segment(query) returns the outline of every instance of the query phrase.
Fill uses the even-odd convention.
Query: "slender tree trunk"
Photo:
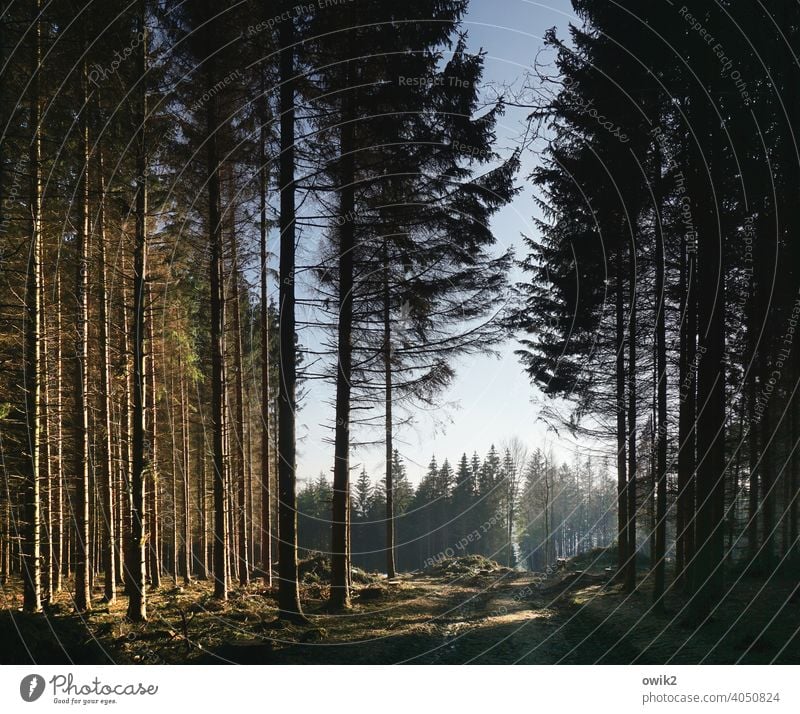
[[[112,456],[113,452],[111,414],[111,397],[109,337],[109,306],[107,282],[105,220],[105,190],[103,158],[102,150],[98,150],[98,168],[99,202],[97,223],[99,292],[98,297],[100,313],[99,317],[100,365],[100,409],[101,433],[99,463],[101,472],[103,530],[102,546],[104,577],[104,596],[107,602],[112,603],[116,600],[115,560],[116,538],[114,523],[113,464]]]
[[[129,598],[127,616],[133,623],[147,620],[146,600],[145,563],[146,532],[145,525],[145,482],[151,454],[150,445],[146,443],[145,409],[146,405],[146,381],[144,357],[147,250],[146,218],[147,214],[146,147],[145,124],[147,113],[147,103],[144,79],[140,82],[136,145],[137,174],[135,206],[136,212],[136,222],[134,246],[133,331],[133,375],[131,503],[131,526],[130,541],[127,556],[127,590]],[[145,0],[138,0],[137,30],[143,39],[137,57],[138,77],[146,77],[147,29],[145,19]],[[156,436],[154,431],[151,436],[154,442]],[[150,347],[152,353],[153,345],[151,340]]]
[[[55,593],[61,592],[65,544],[64,506],[63,437],[63,388],[62,339],[62,311],[61,278],[60,268],[56,266],[55,271],[55,285],[54,289],[56,306],[55,313],[55,350],[54,361],[56,382],[55,387],[56,398],[55,411],[55,468],[54,477],[57,490],[56,521],[56,529],[55,556],[53,564],[52,586]]]
[[[636,588],[637,538],[637,476],[638,464],[636,443],[637,409],[637,350],[638,324],[637,320],[636,241],[632,235],[628,265],[628,287],[630,303],[628,334],[628,346],[629,360],[627,376],[628,382],[628,484],[627,492],[628,502],[628,560],[626,569],[625,586],[626,591],[631,592]]]
[[[225,386],[223,335],[225,322],[225,304],[221,279],[222,249],[222,229],[220,203],[220,164],[217,135],[220,129],[218,118],[218,102],[214,88],[216,82],[215,63],[213,57],[204,63],[206,87],[212,97],[206,104],[206,128],[209,244],[210,250],[211,364],[212,368],[211,385],[212,396],[211,409],[213,452],[214,548],[214,594],[217,599],[226,600],[228,591],[228,571],[227,562],[228,534],[226,526],[226,471],[224,446],[226,422],[224,390]],[[209,49],[214,46],[211,36],[214,22],[209,22],[206,31],[209,35]],[[209,2],[209,16],[213,16],[213,10]]]
[[[133,432],[133,357],[130,341],[132,336],[130,319],[133,314],[133,307],[124,283],[121,289],[121,319],[122,325],[121,340],[122,364],[124,375],[124,386],[120,418],[122,464],[120,476],[121,484],[121,494],[119,504],[120,533],[119,570],[120,580],[127,596],[128,579],[127,572],[129,553],[129,545],[132,541],[131,521],[132,507],[132,494],[131,485],[133,458],[132,444]],[[123,232],[121,237],[120,254],[121,274],[127,276],[128,262],[125,249],[126,236]]]
[[[190,442],[188,408],[188,395],[187,380],[181,352],[179,352],[179,368],[181,419],[182,453],[182,505],[183,517],[182,521],[183,527],[182,572],[185,586],[190,583],[192,574],[192,546],[190,505],[190,481],[189,477],[190,465]]]
[[[798,502],[800,498],[800,436],[798,432],[800,428],[800,386],[796,391],[791,404],[791,442],[790,481],[789,524],[789,546],[787,559],[790,564],[796,565],[800,557],[800,541],[798,535],[798,529],[800,525],[798,521]],[[794,359],[793,380],[795,386],[800,378],[800,371],[797,359]]]
[[[161,496],[161,474],[159,459],[157,377],[157,359],[155,335],[155,324],[153,291],[148,284],[146,289],[147,303],[145,315],[148,350],[146,356],[146,380],[149,384],[146,402],[147,415],[145,420],[150,426],[151,439],[150,444],[150,458],[145,489],[145,494],[149,493],[149,507],[147,511],[149,526],[149,536],[147,540],[146,561],[147,570],[152,588],[160,588],[163,563],[162,552],[163,543],[160,510],[162,501]],[[144,501],[148,501],[147,494]]]
[[[297,562],[296,467],[296,434],[295,430],[296,398],[295,312],[295,151],[295,113],[294,20],[280,22],[279,31],[280,58],[279,63],[280,85],[279,95],[280,125],[280,150],[279,175],[280,197],[280,266],[279,317],[280,343],[278,485],[279,508],[278,512],[279,538],[279,612],[281,617],[291,619],[304,619],[300,605]]]
[[[26,528],[23,551],[23,607],[28,612],[41,612],[40,505],[40,477],[41,423],[42,347],[41,343],[42,323],[42,287],[41,184],[40,168],[41,158],[40,113],[39,83],[40,79],[40,0],[32,2],[33,24],[30,100],[30,121],[31,139],[29,148],[30,172],[30,232],[25,294],[25,343],[24,366],[25,376],[28,462],[26,473],[25,496],[25,516]]]
[[[261,89],[259,141],[260,146],[259,181],[260,274],[261,379],[261,565],[264,581],[267,587],[272,588],[272,538],[270,454],[270,405],[271,401],[270,378],[270,341],[268,291],[267,211],[267,181],[266,132],[267,110],[266,88],[262,68],[261,73]]]
[[[696,523],[697,507],[696,503],[697,481],[697,430],[696,425],[697,403],[697,372],[698,366],[697,333],[697,253],[696,240],[693,239],[687,246],[686,328],[685,347],[686,352],[687,376],[682,386],[683,392],[681,396],[682,401],[683,435],[680,455],[684,457],[683,471],[685,475],[685,486],[683,492],[684,525],[683,532],[683,557],[684,567],[683,580],[684,588],[689,592],[693,587],[694,561],[696,553]]]
[[[777,430],[772,428],[772,404],[769,400],[764,407],[760,425],[762,439],[761,452],[760,486],[761,490],[762,541],[759,551],[759,570],[766,575],[772,573],[775,567],[776,543],[776,518],[777,482],[773,460]],[[769,383],[768,367],[762,364],[765,368],[762,373],[761,386]]]
[[[344,99],[343,117],[341,127],[341,155],[339,161],[340,209],[338,283],[339,295],[335,429],[331,554],[331,578],[330,605],[335,608],[344,609],[350,607],[347,559],[347,506],[349,490],[350,450],[350,398],[351,394],[353,285],[355,230],[355,173],[354,150],[355,146],[352,92],[348,92]]]
[[[77,309],[76,338],[76,357],[73,376],[74,380],[75,411],[73,417],[74,435],[74,456],[76,479],[75,497],[76,507],[75,519],[76,523],[75,608],[80,612],[91,609],[90,576],[91,565],[90,559],[89,507],[90,503],[89,432],[88,375],[89,345],[88,335],[89,321],[88,287],[89,238],[89,116],[87,67],[85,57],[80,77],[83,101],[80,122],[82,167],[79,188],[76,250],[77,254],[77,267],[75,291]]]
[[[178,461],[177,430],[176,421],[174,412],[175,404],[174,363],[170,375],[167,408],[171,445],[171,479],[170,483],[171,489],[171,534],[172,538],[171,549],[171,567],[174,586],[178,587],[179,566],[178,521],[178,500],[177,487],[179,466]]]
[[[384,239],[383,246],[383,316],[384,338],[383,352],[385,383],[385,448],[386,492],[386,537],[387,577],[392,578],[396,576],[395,563],[395,552],[394,491],[392,465],[393,447],[392,386],[392,356],[390,312],[389,274],[390,269],[387,243]]]
[[[249,388],[246,394],[246,412],[247,416],[246,433],[246,450],[247,454],[246,465],[246,488],[248,537],[251,566],[255,572],[256,554],[256,521],[253,482],[253,467],[255,457],[254,450],[252,402]]]
[[[675,583],[683,587],[687,584],[687,570],[690,554],[687,546],[690,536],[691,513],[693,509],[693,502],[689,501],[690,486],[694,469],[694,417],[695,391],[694,384],[695,334],[689,328],[694,312],[693,276],[690,272],[686,236],[682,232],[680,250],[680,273],[679,292],[681,297],[680,314],[679,367],[678,469],[676,524],[676,556]],[[691,260],[692,271],[694,264]]]
[[[655,457],[656,473],[655,572],[653,597],[656,610],[663,610],[663,598],[665,590],[665,580],[667,496],[667,376],[666,343],[666,304],[664,238],[660,219],[658,220],[659,229],[656,235],[656,281],[655,288],[657,305],[656,320],[656,365],[657,373],[656,404],[656,452]]]
[[[239,281],[239,266],[235,216],[232,202],[230,210],[231,224],[230,240],[231,260],[232,303],[234,339],[234,406],[235,410],[234,421],[234,436],[236,451],[236,482],[238,498],[235,511],[238,540],[238,551],[239,581],[241,585],[249,585],[249,555],[248,548],[245,459],[246,461],[244,426],[244,397],[240,290]],[[233,183],[231,179],[231,194],[233,194]]]
[[[44,516],[45,538],[43,545],[44,555],[42,573],[43,600],[48,604],[52,601],[53,589],[54,546],[53,533],[53,508],[55,493],[52,471],[52,459],[51,388],[50,381],[51,369],[47,315],[49,311],[46,302],[46,282],[44,272],[44,260],[39,260],[42,294],[41,312],[42,320],[41,351],[43,376],[41,390],[41,408],[42,445],[39,469],[40,482],[46,491],[46,510]],[[42,257],[44,247],[42,243]]]
[[[207,503],[207,444],[204,420],[202,424],[203,431],[199,456],[200,460],[200,483],[198,495],[198,513],[200,521],[200,548],[201,556],[198,562],[200,579],[206,580],[210,569],[209,562]],[[198,413],[202,414],[202,408],[199,402],[200,396],[198,391]]]
[[[624,287],[623,256],[621,248],[617,257],[618,262],[616,280],[615,308],[616,336],[615,342],[616,354],[616,410],[617,454],[617,499],[618,521],[618,577],[624,578],[630,556],[629,551],[629,535],[628,494],[626,442],[627,436],[625,391],[626,387],[625,364]]]
[[[697,483],[696,552],[693,573],[694,595],[691,606],[693,616],[699,620],[709,614],[723,595],[722,563],[724,546],[724,481],[725,460],[724,439],[725,415],[725,293],[720,271],[724,270],[722,244],[714,205],[708,206],[708,187],[697,180],[697,190],[702,186],[704,204],[700,204],[701,194],[697,194],[696,206],[702,205],[698,230],[698,279],[699,359],[697,387],[697,401],[700,408],[697,417]],[[715,145],[714,121],[705,103],[709,99],[698,96],[693,118],[710,139],[708,151],[702,156],[696,155],[694,173],[704,177],[707,166],[714,166],[714,156],[720,156]],[[714,71],[709,66],[708,77]]]

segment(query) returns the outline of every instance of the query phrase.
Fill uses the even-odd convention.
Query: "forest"
[[[527,61],[500,75],[471,18],[492,0],[315,0],[307,4],[284,0],[7,0],[0,11],[0,639],[2,664],[603,663],[800,663],[800,145],[800,5],[793,0],[769,3],[571,0],[555,27],[524,38]],[[505,354],[528,388],[499,395],[542,405],[531,423],[451,407],[464,394],[464,372]],[[472,436],[454,449],[431,429],[422,452],[408,434],[428,430],[427,420],[468,422]],[[492,390],[490,375],[470,372],[475,399]],[[317,453],[329,465],[317,475],[306,466]]]

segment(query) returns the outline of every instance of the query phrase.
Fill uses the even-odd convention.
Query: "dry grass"
[[[667,594],[665,615],[650,612],[649,583],[643,582],[636,593],[626,594],[601,570],[594,572],[567,570],[548,579],[486,563],[441,563],[438,571],[402,576],[391,582],[377,575],[360,574],[354,589],[352,610],[334,615],[324,610],[328,589],[323,563],[308,566],[301,594],[310,624],[299,626],[277,621],[275,593],[258,584],[234,590],[226,603],[214,600],[210,582],[195,581],[185,588],[166,586],[148,594],[149,622],[138,626],[125,621],[125,597],[110,606],[97,600],[92,611],[82,616],[73,614],[69,595],[62,592],[40,617],[21,614],[19,583],[3,587],[0,638],[9,642],[1,662],[174,663],[396,663],[657,663],[800,662],[800,607],[790,599],[797,583],[785,579],[765,584],[741,578],[722,603],[713,620],[700,626],[685,617],[686,598],[676,593]]]

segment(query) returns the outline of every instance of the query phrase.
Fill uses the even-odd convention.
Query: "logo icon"
[[[37,674],[32,674],[24,677],[21,682],[20,687],[20,694],[23,700],[27,702],[34,702],[43,694],[45,687],[45,681],[43,677]]]

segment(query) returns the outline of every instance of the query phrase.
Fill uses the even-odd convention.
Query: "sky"
[[[528,380],[514,351],[518,346],[513,340],[498,346],[499,356],[471,357],[456,363],[456,379],[441,400],[449,406],[432,414],[419,413],[413,426],[400,429],[395,438],[395,445],[404,459],[410,480],[417,484],[435,454],[440,464],[446,457],[454,464],[465,451],[470,456],[475,450],[482,458],[493,444],[499,449],[514,436],[531,448],[551,449],[554,457],[570,461],[578,448],[573,440],[549,430],[539,417],[544,397]],[[569,1],[564,0],[542,3],[525,0],[473,0],[464,23],[470,51],[486,51],[484,84],[511,83],[530,67],[542,46],[544,32],[555,25],[560,36],[565,35],[568,23],[575,18]],[[333,463],[333,446],[324,440],[332,435],[325,425],[332,419],[331,391],[317,383],[308,388],[298,419],[298,479],[303,482],[323,474],[330,478]],[[512,245],[521,256],[521,234],[537,236],[531,221],[535,211],[531,186],[524,181],[536,162],[532,154],[525,157],[517,182],[523,189],[512,202],[496,215],[491,224],[498,241],[498,251]],[[497,125],[498,154],[510,155],[526,114],[525,110],[509,110]],[[374,482],[383,477],[383,445],[358,449],[351,454],[351,466],[358,470],[364,466]]]

